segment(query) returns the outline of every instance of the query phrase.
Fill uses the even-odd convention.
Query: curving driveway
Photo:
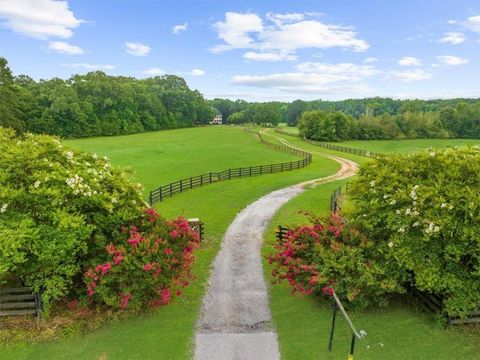
[[[261,250],[263,235],[270,221],[278,209],[288,201],[304,191],[306,186],[313,186],[353,176],[358,170],[358,163],[337,156],[323,155],[340,163],[341,167],[338,172],[330,176],[305,182],[269,193],[248,206],[239,213],[228,229],[214,262],[207,292],[203,300],[201,316],[197,323],[194,360],[280,360],[280,355],[277,336],[272,326],[267,289],[264,279],[261,258]],[[289,145],[288,141],[283,141]]]

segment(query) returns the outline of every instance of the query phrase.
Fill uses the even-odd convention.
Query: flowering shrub
[[[446,311],[451,315],[463,315],[468,311],[477,308],[480,304],[480,192],[480,148],[473,147],[465,150],[453,149],[438,151],[430,150],[408,155],[386,157],[362,167],[356,180],[351,184],[350,191],[353,207],[352,220],[361,231],[366,234],[379,250],[385,254],[385,258],[396,262],[399,274],[404,277],[409,276],[411,284],[421,290],[435,293],[443,297]]]
[[[331,295],[333,286],[335,291],[340,297],[348,299],[353,306],[366,306],[373,303],[378,304],[385,304],[387,294],[394,292],[402,291],[396,271],[385,261],[373,242],[369,240],[354,228],[346,224],[344,220],[337,215],[333,215],[327,220],[316,219],[312,220],[315,225],[298,227],[288,232],[285,238],[276,245],[276,252],[268,258],[273,267],[272,274],[276,282],[287,280],[294,290],[308,295],[313,293]]]
[[[193,250],[198,246],[199,240],[198,234],[191,231],[187,221],[181,217],[173,221],[167,221],[157,215],[153,209],[147,209],[139,227],[134,225],[123,229],[123,241],[117,244],[108,244],[105,249],[105,256],[101,263],[88,269],[84,274],[87,294],[90,301],[119,309],[138,309],[146,306],[155,307],[168,304],[174,290],[176,295],[180,295],[180,289],[188,284],[190,277],[190,269],[194,261]]]
[[[108,159],[99,157],[95,154],[88,154],[64,147],[55,137],[27,134],[23,137],[16,137],[12,130],[0,128],[0,283],[20,281],[38,291],[43,291],[42,297],[47,309],[51,302],[79,289],[83,289],[82,274],[85,267],[94,262],[100,252],[111,242],[115,244],[124,238],[119,229],[122,224],[130,224],[141,218],[145,207],[140,186],[131,185],[125,174],[111,165]]]

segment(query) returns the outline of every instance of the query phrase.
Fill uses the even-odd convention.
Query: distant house
[[[221,125],[222,123],[222,114],[218,113],[217,113],[213,120],[212,119],[211,124],[216,124]]]

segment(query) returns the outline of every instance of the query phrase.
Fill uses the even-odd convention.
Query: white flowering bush
[[[352,221],[372,240],[377,244],[378,250],[385,254],[385,263],[389,268],[393,261],[398,268],[397,279],[406,279],[420,290],[438,294],[443,297],[446,311],[451,315],[465,315],[468,311],[478,308],[480,302],[480,148],[474,147],[463,150],[453,148],[440,151],[431,150],[407,155],[381,158],[361,168],[356,180],[352,183],[350,195],[353,203]]]
[[[132,224],[143,216],[145,206],[140,185],[132,185],[125,174],[111,165],[108,159],[70,149],[64,146],[55,137],[28,134],[21,138],[15,136],[14,132],[0,127],[0,285],[22,283],[40,292],[47,307],[51,302],[84,287],[82,269],[95,263],[108,244],[123,240],[120,226]]]

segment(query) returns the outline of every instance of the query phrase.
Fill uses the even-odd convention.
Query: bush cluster
[[[125,261],[111,272],[128,278],[133,267],[140,262],[150,263],[162,261],[161,266],[170,266],[170,270],[164,269],[161,277],[166,289],[170,286],[170,279],[181,279],[190,260],[188,242],[194,242],[191,234],[184,232],[185,223],[182,219],[171,224],[159,219],[146,228],[145,217],[152,216],[157,218],[156,214],[145,214],[146,205],[143,199],[141,185],[132,185],[125,173],[111,165],[108,159],[67,148],[57,139],[50,136],[26,134],[18,138],[12,130],[0,128],[0,286],[28,285],[41,294],[47,314],[53,301],[71,297],[78,298],[86,293],[84,271],[107,261],[112,251],[124,251]],[[137,248],[126,250],[125,245],[126,233],[121,231],[123,226],[133,231],[133,225],[138,225],[139,238],[143,239]],[[98,294],[106,304],[114,306],[105,289]],[[161,250],[174,253],[162,258],[154,253]],[[100,281],[99,290],[105,288],[115,286]],[[179,250],[184,258],[179,259]],[[146,288],[150,283],[141,284]],[[177,230],[180,235],[173,236]],[[134,289],[127,290],[133,293]]]
[[[333,215],[326,219],[312,219],[313,226],[300,226],[288,231],[284,239],[277,243],[275,252],[269,256],[269,261],[273,266],[272,274],[276,283],[285,280],[292,286],[293,291],[298,291],[304,294],[316,294],[329,293],[329,288],[333,287],[335,291],[341,298],[348,299],[351,306],[359,306],[363,307],[372,304],[383,305],[386,301],[385,294],[402,291],[400,283],[396,277],[395,268],[385,263],[381,253],[376,248],[374,243],[338,215]]]
[[[194,261],[193,250],[198,246],[199,240],[198,234],[191,231],[188,222],[180,217],[173,221],[167,221],[157,215],[154,209],[147,209],[145,213],[145,217],[138,226],[134,224],[128,228],[123,228],[123,241],[117,245],[111,244],[107,245],[101,262],[87,270],[84,274],[87,294],[89,301],[119,309],[139,309],[147,306],[155,307],[170,303],[173,289],[176,296],[181,294],[180,288],[187,286],[191,278],[190,269]]]
[[[374,303],[386,303],[389,294],[403,292],[410,286],[424,292],[437,294],[443,298],[445,312],[451,316],[465,316],[469,311],[476,310],[480,304],[480,200],[480,147],[461,150],[453,148],[440,151],[429,150],[412,154],[383,157],[362,167],[357,177],[350,185],[351,212],[344,215],[349,219],[348,223],[334,216],[328,221],[315,220],[312,227],[299,227],[288,233],[286,239],[277,245],[277,252],[269,259],[274,265],[273,275],[278,280],[286,279],[297,290],[307,293],[321,293],[322,288],[332,284],[338,294],[352,303],[364,306]]]
[[[453,148],[441,151],[431,150],[400,156],[385,157],[362,168],[356,180],[352,183],[350,196],[353,203],[352,221],[380,248],[384,251],[387,259],[392,259],[397,264],[398,272],[410,277],[410,283],[420,290],[435,293],[443,297],[446,310],[450,315],[462,315],[480,305],[480,212],[480,148],[473,147],[463,150]]]

